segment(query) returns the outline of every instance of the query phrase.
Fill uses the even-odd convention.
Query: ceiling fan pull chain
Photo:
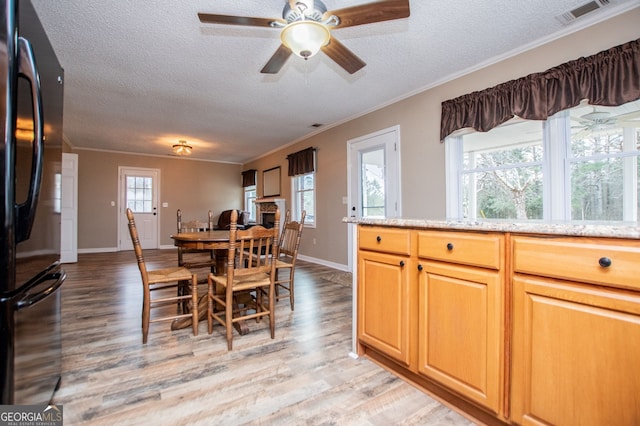
[[[304,62],[304,73],[305,85],[309,86],[308,77],[308,59],[305,59]]]

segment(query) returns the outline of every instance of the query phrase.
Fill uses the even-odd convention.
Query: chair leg
[[[229,351],[232,350],[232,342],[233,320],[233,292],[231,287],[227,286],[226,290],[226,296],[225,300],[226,304],[225,309],[225,320],[226,336],[228,348]]]
[[[275,337],[275,285],[272,283],[269,287],[269,301],[268,299],[269,307],[269,314],[270,328],[271,338],[274,339]]]
[[[289,284],[290,302],[291,309],[293,312],[294,308],[294,270],[292,267],[290,270],[290,274],[289,278],[290,280]]]
[[[262,311],[262,307],[264,302],[263,295],[263,288],[260,287],[255,289],[255,309],[256,313],[258,313]],[[257,318],[256,316],[256,322],[260,322],[262,317],[258,316]]]
[[[198,325],[199,319],[198,304],[199,304],[197,287],[198,285],[197,274],[193,274],[192,281],[192,324],[194,337],[198,335]]]
[[[208,290],[207,294],[208,302],[207,318],[208,328],[208,334],[212,334],[213,328],[213,317],[214,311],[213,294],[213,290],[214,284],[210,275],[208,278]]]
[[[179,281],[178,284],[177,293],[178,297],[184,296],[186,294],[186,290],[187,284],[185,281]],[[177,309],[178,313],[183,313],[187,312],[188,307],[188,303],[186,300],[182,300],[182,301],[178,303]]]
[[[150,294],[148,289],[145,289],[143,298],[142,321],[143,344],[147,343],[149,327],[150,319]]]

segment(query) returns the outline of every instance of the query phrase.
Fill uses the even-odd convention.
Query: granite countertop
[[[467,230],[472,231],[486,231],[543,234],[555,235],[599,237],[622,238],[640,239],[640,227],[636,224],[624,224],[616,226],[608,225],[588,224],[552,223],[532,222],[520,223],[512,221],[501,221],[497,220],[483,221],[448,221],[394,218],[390,219],[376,219],[368,218],[358,219],[350,217],[344,217],[341,222],[367,225],[427,229]]]

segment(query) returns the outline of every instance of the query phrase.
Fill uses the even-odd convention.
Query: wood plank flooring
[[[143,346],[141,332],[141,281],[133,252],[80,254],[78,264],[64,264],[68,277],[62,289],[63,376],[61,386],[54,396],[54,403],[63,405],[65,425],[370,425],[472,425],[471,421],[441,404],[365,358],[353,359],[348,356],[351,348],[351,287],[322,279],[337,270],[299,260],[296,272],[296,309],[291,313],[287,299],[277,303],[275,340],[269,338],[268,321],[249,322],[250,333],[243,336],[234,333],[233,350],[228,353],[222,327],[215,325],[213,335],[207,335],[206,322],[200,324],[198,336],[193,336],[191,328],[171,331],[169,322],[151,324],[148,343]],[[145,259],[150,270],[176,263],[175,250],[145,250]]]

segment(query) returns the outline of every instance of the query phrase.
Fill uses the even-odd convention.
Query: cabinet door
[[[423,268],[419,280],[419,339],[418,368],[420,373],[438,382],[497,413],[499,409],[501,398],[503,320],[501,315],[502,309],[502,275],[495,271],[435,262],[419,261]]]
[[[392,255],[374,252],[360,251],[359,256],[358,283],[358,335],[361,342],[372,347],[407,366],[410,362],[409,343],[409,327],[410,317],[409,300],[409,276],[408,257]]]
[[[512,384],[512,419],[521,424],[590,425],[637,425],[640,421],[640,294],[629,291],[577,284],[557,280],[515,275],[513,279],[514,291],[514,326]]]

